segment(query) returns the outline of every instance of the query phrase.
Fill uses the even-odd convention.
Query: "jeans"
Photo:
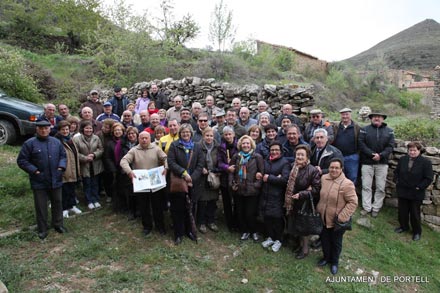
[[[356,185],[357,178],[359,169],[359,155],[357,154],[351,154],[353,155],[344,156],[344,172],[346,177],[350,180]]]
[[[384,164],[378,164],[376,165],[363,165],[361,169],[362,171],[362,203],[363,209],[369,212],[371,211],[378,212],[382,208],[385,195],[385,187],[388,168],[388,165]],[[376,186],[374,196],[374,202],[373,200],[372,191],[372,187],[373,177],[375,178],[375,182]]]
[[[83,190],[88,203],[94,203],[99,202],[99,177],[97,174],[96,176],[88,177],[83,177]]]

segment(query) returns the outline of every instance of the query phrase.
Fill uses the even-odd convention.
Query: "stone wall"
[[[440,157],[440,151],[434,147],[426,147],[426,151],[423,155],[432,161],[434,173],[434,182],[427,188],[423,202],[422,209],[422,218],[425,223],[436,231],[440,231]],[[395,147],[389,163],[389,169],[387,178],[386,193],[387,197],[384,202],[389,206],[397,207],[397,196],[394,182],[393,181],[393,174],[398,162],[399,158],[407,154],[407,148],[406,146],[408,142],[396,139],[396,145]],[[397,210],[396,212],[396,219],[397,217]]]
[[[265,101],[271,108],[269,112],[275,115],[279,114],[283,104],[291,104],[298,113],[305,112],[314,105],[313,88],[304,88],[294,84],[290,84],[279,86],[271,84],[259,85],[253,84],[243,85],[239,85],[223,82],[218,82],[214,79],[205,79],[197,77],[186,77],[180,80],[174,80],[170,78],[162,80],[157,80],[137,83],[128,90],[127,95],[131,100],[135,100],[143,88],[149,88],[154,81],[169,98],[172,105],[172,98],[178,95],[182,95],[185,107],[191,107],[192,103],[196,101],[200,102],[203,107],[205,102],[204,98],[208,95],[212,95],[216,100],[217,106],[226,110],[231,107],[231,103],[234,98],[240,98],[243,106],[247,107],[254,113],[257,109],[257,105],[259,101]]]

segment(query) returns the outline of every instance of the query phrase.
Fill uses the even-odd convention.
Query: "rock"
[[[7,288],[1,280],[0,281],[0,293],[7,293],[9,292]]]
[[[425,150],[427,155],[435,155],[439,154],[439,150],[437,148],[433,147],[426,147]]]
[[[373,227],[373,226],[369,218],[365,217],[360,217],[362,218],[358,218],[356,221],[357,224],[368,229],[374,228]]]
[[[439,157],[429,156],[424,156],[431,161],[433,165],[440,165],[440,159]]]
[[[426,222],[440,226],[440,217],[438,216],[429,215],[425,215],[424,219]]]
[[[194,86],[198,86],[202,84],[202,79],[198,77],[193,77],[191,85]]]
[[[263,87],[264,90],[272,95],[276,95],[276,90],[277,90],[275,85],[269,84],[265,84]]]
[[[242,285],[243,284],[247,284],[248,283],[248,279],[244,278],[241,280]]]
[[[355,272],[356,275],[362,275],[364,272],[362,269],[358,268]]]
[[[385,204],[388,206],[396,208],[398,207],[398,198],[385,198]]]

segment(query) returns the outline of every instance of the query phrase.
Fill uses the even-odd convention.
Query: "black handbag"
[[[313,201],[312,195],[309,195],[309,200],[305,200],[301,208],[297,213],[295,219],[295,224],[294,222],[296,232],[300,235],[304,236],[311,235],[318,235],[322,232],[323,224],[320,213],[316,212]]]

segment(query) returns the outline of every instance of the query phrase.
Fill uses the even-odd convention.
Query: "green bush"
[[[440,132],[440,125],[434,121],[429,119],[412,119],[401,123],[395,126],[395,137],[405,140],[412,141],[421,141],[431,146],[439,146]]]

